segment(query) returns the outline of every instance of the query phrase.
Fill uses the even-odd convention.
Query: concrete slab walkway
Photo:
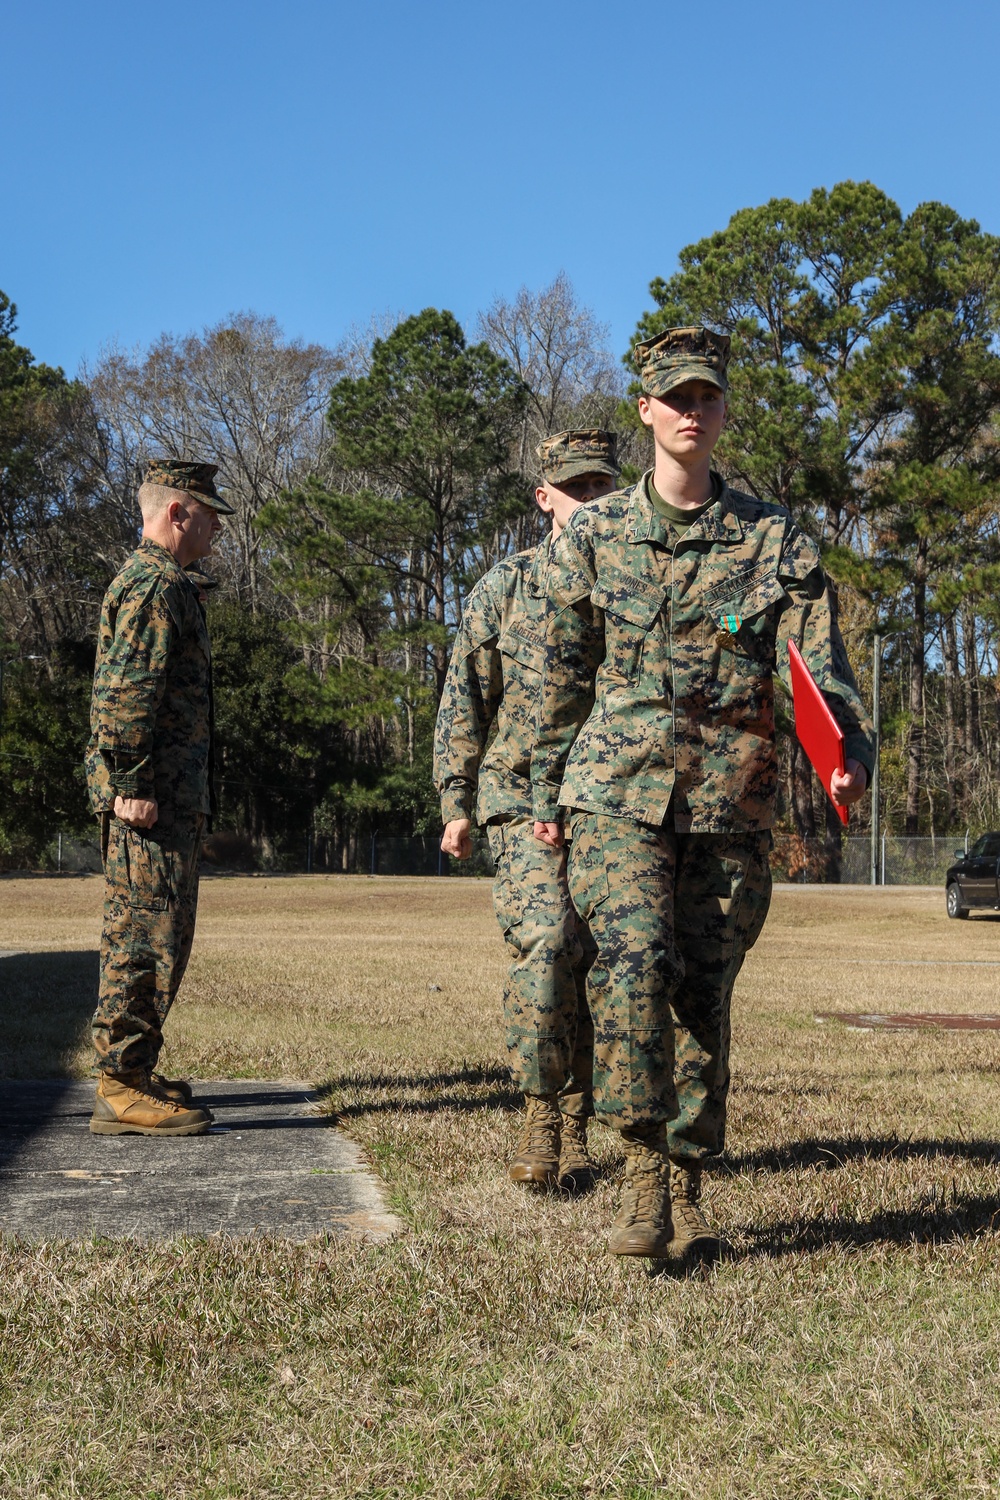
[[[400,1225],[386,1210],[380,1186],[365,1166],[359,1150],[318,1108],[307,1086],[298,1083],[242,1080],[204,1083],[195,1092],[213,1111],[216,1125],[204,1136],[168,1139],[139,1136],[92,1136],[88,1129],[94,1094],[94,1082],[4,1081],[0,1084],[0,1231],[37,1239],[124,1235],[151,1242],[198,1235],[274,1235],[298,1241],[323,1233],[386,1240]]]

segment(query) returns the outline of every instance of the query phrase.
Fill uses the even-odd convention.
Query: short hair
[[[144,520],[150,520],[165,510],[170,501],[175,499],[183,503],[191,498],[186,492],[154,483],[145,482],[138,488],[137,499]]]

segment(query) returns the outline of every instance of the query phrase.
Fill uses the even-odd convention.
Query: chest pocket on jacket
[[[663,590],[627,574],[607,573],[599,576],[591,592],[592,603],[604,612],[606,645],[605,666],[614,675],[631,680],[638,675],[647,637],[662,608],[665,595]]]
[[[738,670],[759,673],[764,670],[771,671],[775,665],[775,641],[778,612],[775,607],[787,594],[778,579],[772,576],[758,582],[748,591],[727,597],[715,597],[707,608],[709,613],[707,626],[710,636],[714,633],[715,644],[723,653],[723,665],[729,665]]]
[[[518,627],[516,622],[499,637],[498,646],[501,657],[504,687],[504,702],[508,712],[533,725],[541,684],[541,676],[544,663],[544,642],[542,636]]]
[[[499,637],[498,648],[504,659],[505,682],[509,665],[514,672],[527,672],[540,676],[544,663],[545,644],[542,635],[526,631],[513,624]]]

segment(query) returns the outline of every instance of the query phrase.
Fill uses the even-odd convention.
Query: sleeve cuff
[[[533,817],[535,821],[558,823],[563,821],[564,813],[559,801],[558,792],[551,792],[547,789],[534,788],[533,793]]]
[[[112,767],[108,778],[110,786],[117,795],[129,799],[156,800],[155,788],[150,757],[145,757],[138,761],[133,758],[112,755]]]
[[[869,787],[872,781],[874,768],[874,756],[873,749],[865,735],[856,734],[846,735],[844,746],[845,760],[849,758],[855,759],[865,767],[867,773]]]
[[[443,825],[458,819],[468,819],[474,822],[474,804],[475,798],[473,790],[468,787],[452,787],[441,793],[441,816]]]

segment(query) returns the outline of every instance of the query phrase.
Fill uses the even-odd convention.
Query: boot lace
[[[518,1144],[518,1154],[535,1156],[558,1154],[559,1128],[559,1114],[551,1102],[545,1098],[531,1097],[528,1102]]]
[[[630,1148],[622,1199],[621,1219],[626,1223],[649,1223],[662,1226],[669,1222],[671,1211],[669,1172],[659,1153],[633,1143]]]
[[[593,1165],[587,1147],[586,1122],[571,1116],[564,1116],[561,1123],[561,1150],[560,1163],[565,1174],[575,1171],[590,1170]]]
[[[672,1182],[673,1216],[676,1226],[684,1232],[684,1237],[690,1238],[713,1234],[699,1206],[701,1194],[701,1173],[676,1166],[671,1173]]]
[[[638,1174],[635,1186],[636,1198],[634,1214],[637,1221],[661,1225],[666,1223],[670,1216],[670,1197],[668,1188],[660,1175],[654,1172],[643,1172]]]
[[[180,1106],[158,1091],[155,1082],[156,1074],[144,1073],[136,1077],[134,1081],[127,1083],[126,1087],[133,1093],[138,1095],[146,1101],[161,1107],[165,1106],[176,1112],[180,1112]]]

